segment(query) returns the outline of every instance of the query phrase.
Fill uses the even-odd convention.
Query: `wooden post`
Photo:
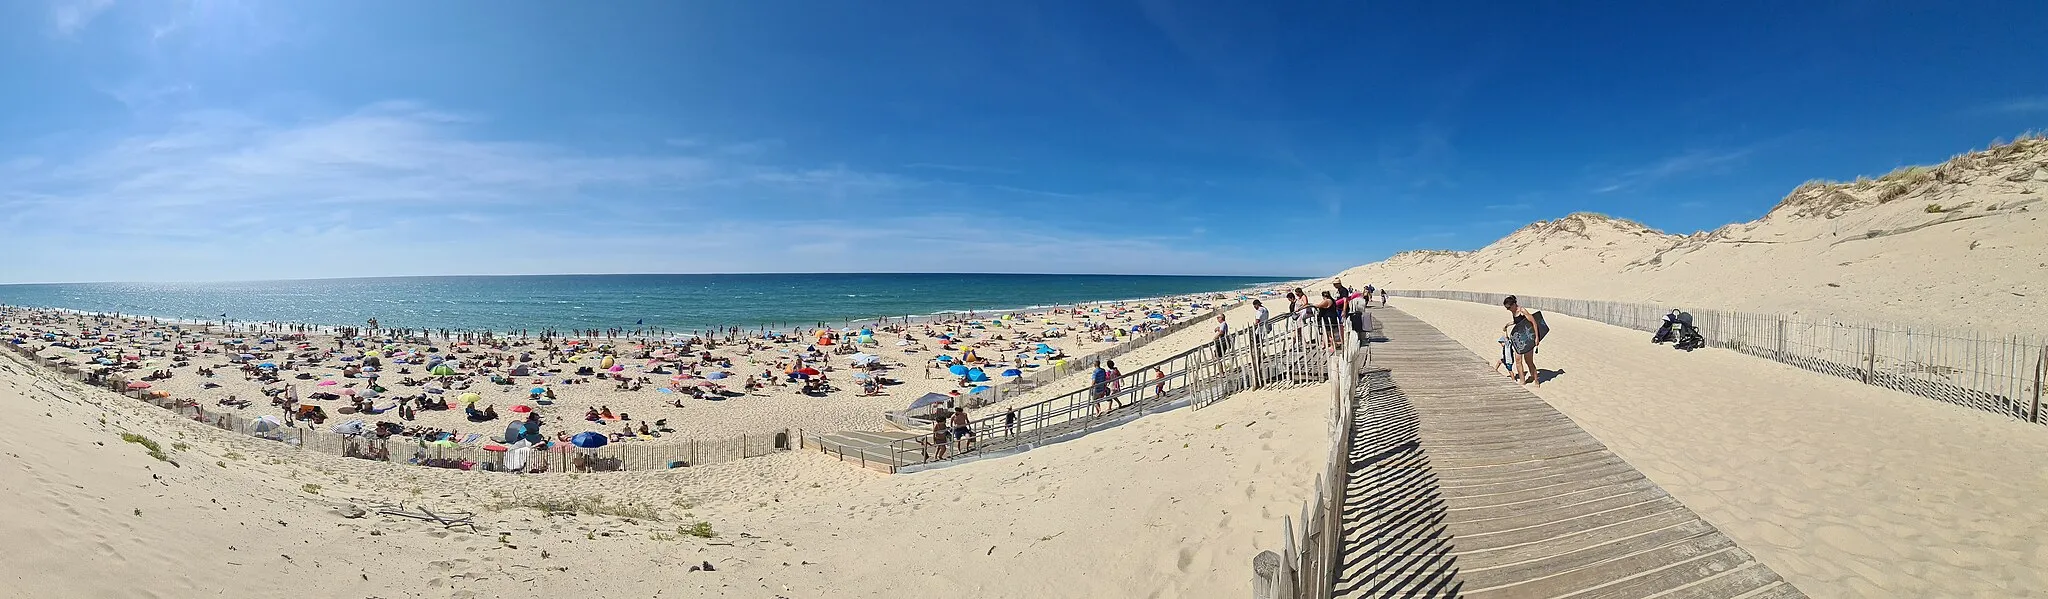
[[[2038,424],[2043,422],[2042,417],[2043,389],[2044,378],[2048,378],[2048,345],[2044,345],[2041,349],[2034,378],[2034,390],[2030,415],[2030,422]]]
[[[1776,359],[1781,362],[1786,361],[1786,347],[1787,325],[1786,321],[1782,317],[1778,319],[1778,329],[1776,345]]]
[[[1285,599],[1276,594],[1277,583],[1276,579],[1279,573],[1281,557],[1273,551],[1267,550],[1261,552],[1254,557],[1252,561],[1254,576],[1252,587],[1254,599]]]
[[[1867,329],[1867,343],[1866,366],[1864,370],[1862,383],[1866,384],[1870,384],[1874,375],[1876,347],[1877,343],[1877,334],[1874,326]]]

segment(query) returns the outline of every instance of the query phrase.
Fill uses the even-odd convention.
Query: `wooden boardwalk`
[[[1373,310],[1384,326],[1384,338],[1360,387],[1348,473],[1335,597],[1548,597],[1796,598],[1804,595],[1541,399],[1495,372],[1468,349],[1416,318],[1390,308]]]

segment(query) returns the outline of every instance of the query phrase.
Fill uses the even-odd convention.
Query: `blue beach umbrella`
[[[935,357],[936,360],[940,362],[950,362],[954,359],[951,355],[940,354]]]
[[[581,448],[596,448],[604,446],[608,444],[608,438],[602,434],[595,432],[586,431],[578,434],[572,437],[570,443],[575,446]]]
[[[984,386],[976,386],[971,389],[970,394],[978,394],[986,391],[990,389],[990,387]]]
[[[546,389],[543,387],[535,387],[529,390],[531,394],[542,394],[546,392]]]
[[[258,365],[259,368],[268,369],[274,369],[278,367],[274,362],[265,362]]]
[[[959,375],[966,375],[969,371],[967,366],[956,364],[949,367],[948,370],[951,374],[958,376]]]
[[[1001,373],[1004,376],[1013,377],[1017,377],[1022,375],[1021,370],[1013,368],[1005,370]]]

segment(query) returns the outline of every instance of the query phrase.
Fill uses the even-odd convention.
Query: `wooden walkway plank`
[[[1376,344],[1354,419],[1336,597],[1632,598],[1655,597],[1718,599],[1761,597],[1791,599],[1805,596],[1554,408],[1491,369],[1487,363],[1422,321],[1390,308],[1373,310],[1389,341]]]

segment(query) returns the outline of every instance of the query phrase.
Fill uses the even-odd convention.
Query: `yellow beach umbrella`
[[[460,394],[459,399],[464,405],[476,403],[482,399],[480,394],[473,392]]]

